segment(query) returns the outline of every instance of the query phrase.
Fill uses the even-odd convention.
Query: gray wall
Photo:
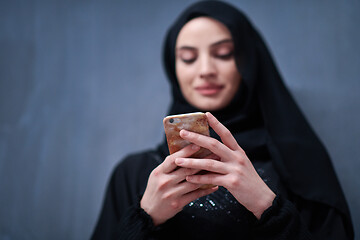
[[[180,11],[192,1],[71,1],[1,0],[0,5],[0,239],[85,239],[89,237],[98,215],[108,177],[115,164],[125,155],[131,152],[155,146],[162,138],[162,117],[166,114],[169,101],[169,89],[162,69],[160,51],[166,29]],[[329,151],[350,206],[357,234],[360,235],[360,177],[358,173],[360,168],[360,112],[359,108],[360,98],[360,64],[359,1],[351,0],[346,1],[336,0],[326,1],[244,0],[231,2],[243,9],[262,33],[269,45],[286,83]]]

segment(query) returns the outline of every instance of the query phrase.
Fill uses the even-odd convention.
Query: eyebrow
[[[231,39],[224,39],[222,40],[221,40],[212,44],[211,45],[211,46],[215,46],[220,45],[224,43],[229,43],[227,42],[231,43],[234,41]]]
[[[222,40],[221,40],[217,42],[213,43],[210,45],[211,47],[220,45],[224,43],[228,43],[228,42],[232,43],[234,41],[231,39],[224,39]],[[196,48],[191,46],[185,46],[187,45],[183,46],[182,46],[178,48],[175,49],[177,50],[196,50]]]

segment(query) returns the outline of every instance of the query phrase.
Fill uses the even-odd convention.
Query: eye
[[[186,59],[182,58],[181,60],[185,63],[187,64],[191,64],[191,63],[195,62],[196,58]]]
[[[221,59],[226,60],[230,59],[234,56],[234,52],[232,50],[231,52],[222,54],[217,54],[216,57]]]
[[[228,42],[218,45],[216,45],[213,49],[212,53],[214,57],[223,60],[227,60],[233,58],[234,54],[234,48],[232,43],[229,43]]]
[[[177,56],[180,60],[186,64],[190,64],[196,61],[197,57],[197,51],[193,49],[192,49],[182,48],[184,49],[180,49],[177,53]]]

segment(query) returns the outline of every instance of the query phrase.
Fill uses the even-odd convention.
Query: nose
[[[202,57],[200,63],[200,68],[199,72],[200,78],[205,79],[211,78],[215,76],[216,76],[216,68],[215,64],[211,58],[211,57],[207,55]]]

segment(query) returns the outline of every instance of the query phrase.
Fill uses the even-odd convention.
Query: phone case
[[[197,112],[199,113],[193,113],[176,115],[168,116],[163,120],[166,137],[170,154],[178,151],[186,146],[191,143],[181,138],[179,133],[183,129],[198,133],[204,135],[209,136],[209,128],[206,115],[203,113]],[[199,148],[201,149],[190,157],[197,158],[204,158],[212,152],[204,148]]]

